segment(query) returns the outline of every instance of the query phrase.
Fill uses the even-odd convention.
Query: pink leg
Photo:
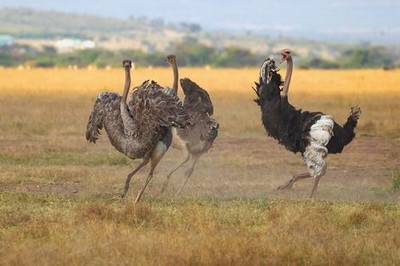
[[[317,190],[317,188],[319,181],[321,177],[322,176],[319,176],[315,178],[312,190],[310,197],[312,199],[314,196]]]
[[[311,177],[310,173],[307,172],[307,173],[298,174],[293,176],[293,178],[288,181],[284,184],[278,187],[277,189],[279,190],[288,189],[292,188],[293,184],[298,181],[302,179],[305,179]]]

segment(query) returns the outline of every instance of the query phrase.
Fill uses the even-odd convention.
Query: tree
[[[260,59],[258,55],[252,54],[249,50],[237,47],[228,47],[223,50],[217,57],[215,63],[216,66],[223,67],[235,67],[252,66],[256,66],[260,61]]]
[[[342,58],[342,63],[343,67],[350,68],[368,68],[381,67],[390,65],[394,65],[394,60],[390,54],[385,47],[377,46],[376,47],[366,48],[356,48],[351,50],[347,50],[343,53]]]

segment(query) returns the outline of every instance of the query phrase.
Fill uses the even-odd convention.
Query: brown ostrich
[[[184,159],[176,166],[170,170],[166,176],[165,181],[160,193],[164,192],[168,184],[170,178],[174,172],[187,163],[189,163],[189,166],[185,172],[185,178],[177,193],[179,195],[192,174],[197,163],[202,155],[210,149],[218,133],[219,123],[212,117],[213,113],[213,105],[207,91],[202,88],[194,82],[187,78],[179,80],[185,96],[183,104],[184,112],[190,117],[186,127],[172,129],[173,137],[173,142],[172,146],[184,152]],[[172,88],[177,96],[178,90],[178,67],[175,55],[169,55],[166,60],[172,68],[173,72],[173,84]]]
[[[146,81],[140,86],[135,88],[131,96],[131,100],[127,103],[128,94],[131,81],[130,74],[131,64],[131,60],[124,60],[123,65],[125,72],[125,83],[122,97],[115,93],[107,92],[103,92],[99,94],[95,102],[87,124],[86,139],[90,142],[95,143],[98,139],[101,129],[104,128],[112,145],[119,151],[131,159],[142,159],[142,161],[133,171],[128,174],[122,196],[123,197],[127,194],[132,176],[150,162],[150,171],[135,200],[135,204],[139,201],[147,185],[153,176],[154,169],[163,157],[170,145],[172,140],[171,126],[184,126],[188,117],[183,113],[183,107],[177,96],[167,94],[155,81]]]
[[[284,184],[278,187],[278,189],[290,189],[296,181],[303,179],[313,177],[315,181],[309,198],[314,198],[320,178],[326,173],[327,164],[324,159],[328,153],[338,153],[342,152],[343,148],[351,142],[355,136],[355,129],[361,112],[360,108],[356,106],[351,108],[351,111],[346,123],[342,126],[336,123],[331,116],[318,112],[311,112],[298,110],[288,102],[288,92],[293,69],[293,62],[291,50],[285,49],[280,52],[282,57],[281,62],[287,61],[286,77],[283,83],[273,60],[268,58],[261,66],[259,82],[256,85],[255,91],[257,95],[256,103],[260,106],[262,114],[262,123],[268,134],[275,139],[288,150],[295,153],[300,152],[308,168],[308,172],[295,175],[288,181]]]

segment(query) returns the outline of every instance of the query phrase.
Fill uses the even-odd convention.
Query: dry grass
[[[26,125],[24,118],[36,126],[27,130],[43,131],[45,127],[61,127],[63,132],[71,130],[73,125],[68,119],[81,119],[83,124],[93,100],[99,92],[107,90],[121,92],[123,75],[121,69],[103,70],[70,70],[66,69],[44,70],[26,70],[2,69],[0,72],[1,96],[0,100],[10,104],[0,106],[1,114],[14,116],[12,121],[3,118],[1,122],[2,131],[15,128],[19,130]],[[290,96],[293,104],[306,110],[319,110],[331,114],[339,121],[343,121],[347,116],[351,105],[361,105],[363,112],[363,118],[360,123],[360,130],[365,134],[376,136],[399,136],[400,128],[400,123],[397,118],[399,113],[398,104],[400,97],[400,71],[364,70],[333,71],[329,70],[295,70],[292,82]],[[223,108],[225,112],[216,112],[217,118],[222,121],[225,131],[245,133],[249,130],[257,130],[259,126],[259,111],[253,103],[254,93],[250,89],[258,74],[258,69],[196,69],[184,68],[180,70],[181,77],[188,76],[209,90],[217,108]],[[168,68],[136,69],[133,74],[134,84],[138,84],[147,79],[154,79],[164,85],[171,85],[172,76]],[[26,106],[30,108],[29,117],[21,106]],[[46,111],[62,106],[58,112],[53,113]],[[42,119],[44,115],[49,117]],[[64,125],[59,125],[64,121]]]
[[[291,191],[274,191],[275,187],[284,182],[291,174],[305,169],[300,156],[289,153],[267,137],[261,125],[259,108],[252,102],[255,93],[250,89],[258,74],[258,69],[180,69],[181,76],[188,76],[209,90],[214,103],[216,117],[221,124],[220,133],[212,150],[202,158],[182,197],[175,199],[174,194],[182,179],[182,171],[173,176],[168,192],[158,196],[163,174],[183,155],[171,149],[156,170],[156,174],[145,193],[142,204],[131,204],[132,196],[123,202],[117,197],[125,176],[135,164],[115,151],[104,134],[97,145],[88,145],[83,137],[86,123],[96,95],[102,91],[122,91],[123,69],[101,70],[28,70],[0,69],[0,265],[192,265],[251,265],[300,264],[363,265],[368,264],[395,265],[400,263],[400,195],[395,183],[400,167],[400,128],[398,103],[400,99],[400,71],[363,70],[337,71],[295,70],[289,96],[293,104],[306,110],[319,110],[333,115],[339,123],[344,122],[352,105],[359,104],[363,111],[356,140],[342,154],[328,157],[329,170],[319,187],[315,202],[306,199],[311,187],[311,182],[298,183]],[[138,69],[133,72],[134,85],[151,78],[164,85],[171,84],[172,75],[168,68],[156,69]],[[133,182],[131,191],[134,195],[144,176],[141,172]]]
[[[394,265],[400,261],[399,249],[400,243],[399,226],[400,212],[398,206],[393,204],[321,202],[276,200],[229,200],[150,201],[136,206],[130,203],[122,203],[106,198],[66,198],[58,196],[12,193],[2,193],[2,216],[0,220],[2,240],[3,245],[0,250],[3,265],[77,265],[98,264],[179,265],[247,265],[298,264],[363,265],[367,264]]]

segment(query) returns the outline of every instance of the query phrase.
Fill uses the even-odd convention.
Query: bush
[[[51,68],[55,66],[55,62],[52,58],[48,58],[44,57],[45,58],[40,58],[35,61],[34,61],[33,65],[34,67],[47,68]]]

